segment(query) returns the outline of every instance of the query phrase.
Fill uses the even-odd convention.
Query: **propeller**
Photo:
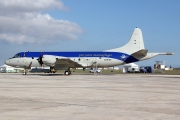
[[[38,60],[39,63],[42,67],[43,63],[42,59],[43,57],[43,53],[42,53],[37,60]]]

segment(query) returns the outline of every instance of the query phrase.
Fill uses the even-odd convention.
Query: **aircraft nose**
[[[10,65],[10,60],[6,60],[5,63],[6,65]]]

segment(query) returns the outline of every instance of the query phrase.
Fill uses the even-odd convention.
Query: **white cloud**
[[[58,20],[54,18],[47,14],[42,14],[40,13],[41,11],[50,9],[55,8],[63,10],[67,10],[67,9],[60,0],[29,0],[31,1],[23,0],[0,0],[0,40],[7,41],[7,42],[20,44],[27,43],[42,43],[53,42],[59,40],[72,40],[77,39],[78,35],[82,33],[83,32],[81,27],[77,24],[66,20]]]
[[[16,13],[29,12],[36,12],[49,9],[53,9],[57,8],[63,10],[67,10],[67,7],[65,7],[61,0],[0,0],[0,13],[3,14],[7,14],[5,15],[10,14],[16,12]]]

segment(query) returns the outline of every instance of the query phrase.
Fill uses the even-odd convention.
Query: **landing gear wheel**
[[[25,75],[27,75],[26,69],[24,69],[22,74]]]
[[[25,72],[22,73],[23,75],[27,75],[27,73]]]
[[[55,71],[54,67],[50,67],[50,73],[56,73],[56,69]]]
[[[66,71],[65,70],[64,75],[67,75],[65,76],[71,75],[71,71]]]

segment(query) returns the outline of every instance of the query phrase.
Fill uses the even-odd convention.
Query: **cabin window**
[[[19,52],[18,54],[17,54],[12,58],[19,58],[20,56]]]

